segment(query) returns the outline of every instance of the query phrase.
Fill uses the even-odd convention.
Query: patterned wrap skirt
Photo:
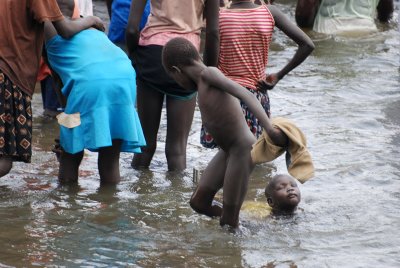
[[[31,162],[32,148],[32,121],[31,96],[23,92],[18,86],[14,85],[10,79],[0,70],[0,157],[5,156],[10,157],[14,161],[30,163]]]
[[[258,120],[248,108],[246,104],[241,101],[240,102],[245,119],[250,130],[257,139],[260,135],[261,136],[263,128],[259,125]],[[269,118],[270,116],[270,102],[269,97],[267,92],[265,93],[260,92],[260,91],[249,88],[246,88],[253,94],[254,94],[261,104]],[[200,142],[203,147],[212,149],[218,147],[213,138],[211,134],[202,126],[200,136]]]

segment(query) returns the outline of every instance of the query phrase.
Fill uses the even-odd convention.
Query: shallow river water
[[[192,168],[203,169],[216,151],[203,149],[199,144],[200,118],[196,110],[188,151],[188,169],[180,173],[168,172],[163,150],[165,137],[165,119],[162,123],[157,152],[149,171],[137,171],[130,168],[131,155],[123,154],[121,158],[122,181],[116,188],[99,188],[96,154],[87,152],[81,167],[79,184],[75,187],[59,187],[57,181],[57,161],[50,148],[58,132],[57,123],[42,116],[41,95],[34,94],[34,152],[32,164],[15,164],[11,173],[0,180],[0,267],[202,267],[400,267],[400,159],[400,99],[399,74],[400,62],[398,21],[399,5],[397,0],[395,18],[388,28],[380,26],[380,32],[368,36],[334,37],[308,32],[316,44],[315,52],[302,65],[282,80],[270,94],[273,116],[285,116],[296,122],[306,135],[316,170],[316,176],[301,186],[302,196],[298,215],[288,219],[267,218],[261,221],[241,216],[243,234],[234,235],[219,226],[218,220],[198,215],[187,204],[195,185],[192,179]],[[275,173],[287,173],[283,158],[258,166],[251,176],[247,200],[265,202],[263,191],[266,183]],[[285,64],[295,51],[295,45],[277,30],[270,54],[270,71],[276,70]],[[293,18],[294,1],[277,1],[278,6]],[[96,13],[105,16],[104,2],[95,1]]]

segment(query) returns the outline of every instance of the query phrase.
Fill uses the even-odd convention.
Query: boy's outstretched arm
[[[231,80],[224,76],[220,70],[214,67],[208,67],[202,72],[201,79],[207,86],[222,90],[243,101],[259,121],[260,124],[265,130],[275,145],[282,147],[286,147],[288,139],[286,135],[281,131],[277,128],[273,127],[270,119],[265,112],[262,106],[255,96],[246,89],[239,84]]]
[[[298,45],[298,49],[292,58],[280,71],[275,74],[268,75],[265,81],[260,81],[258,86],[260,90],[271,89],[287,74],[303,62],[311,53],[315,48],[314,44],[310,38],[295,24],[284,14],[277,8],[273,5],[269,5],[268,7],[273,16],[275,21],[275,25],[287,35],[291,39]]]

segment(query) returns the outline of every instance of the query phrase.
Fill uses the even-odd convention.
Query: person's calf
[[[79,168],[81,161],[83,157],[83,151],[78,153],[74,154],[63,152],[60,156],[59,176],[58,176],[60,184],[72,184],[77,183],[79,175]]]
[[[120,150],[122,142],[121,140],[113,140],[112,142],[113,146],[105,147],[99,149],[98,162],[98,167],[100,178],[101,185],[107,185],[107,184],[111,185],[119,183],[121,178],[120,177],[119,161],[120,155]]]
[[[13,162],[11,158],[7,156],[1,156],[0,159],[0,177],[2,177],[8,174],[12,168],[13,164]]]
[[[228,225],[233,228],[238,228],[239,224],[239,215],[241,206],[239,205],[231,205],[223,204],[223,210],[222,215],[220,219],[220,224],[221,226]]]

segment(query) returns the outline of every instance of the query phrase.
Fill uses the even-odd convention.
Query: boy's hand
[[[267,75],[265,79],[262,79],[258,81],[257,85],[257,89],[262,92],[273,89],[280,79],[279,79],[277,74],[275,73],[273,74],[271,74]]]
[[[105,31],[105,27],[103,22],[99,17],[95,16],[90,16],[90,19],[94,20],[93,21],[93,28],[95,28],[99,30],[104,32]]]

